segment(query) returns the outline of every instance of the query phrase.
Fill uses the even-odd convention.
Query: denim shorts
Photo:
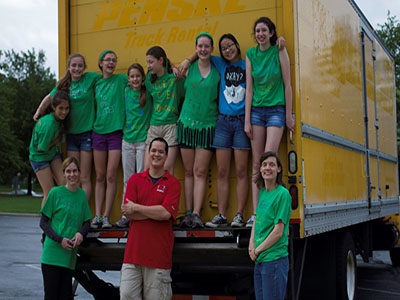
[[[229,115],[219,114],[216,125],[214,138],[213,143],[213,147],[219,149],[227,149],[250,150],[251,148],[250,142],[244,130],[244,125],[245,115]]]
[[[267,127],[273,126],[276,127],[284,127],[286,123],[286,115],[285,106],[279,105],[281,106],[261,107],[251,107],[251,125],[257,125]]]
[[[52,161],[53,161],[57,159],[61,159],[61,154],[58,152],[57,152],[50,161],[42,161],[38,162],[30,160],[30,165],[31,163],[32,168],[36,174],[39,170],[41,170],[51,166]]]
[[[106,134],[99,134],[93,131],[92,132],[92,145],[93,149],[102,151],[117,150],[121,150],[122,148],[122,132],[123,131],[119,130]]]
[[[77,134],[67,134],[66,139],[67,147],[67,151],[73,151],[77,152],[82,151],[88,151],[88,152],[92,151],[92,133],[93,132],[89,131],[88,132]]]

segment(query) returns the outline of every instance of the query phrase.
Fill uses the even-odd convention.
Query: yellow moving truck
[[[389,249],[394,265],[400,265],[400,253],[397,247],[398,237],[399,190],[396,136],[396,112],[394,60],[353,0],[104,0],[59,0],[59,50],[60,74],[64,74],[67,56],[78,51],[86,57],[89,71],[98,71],[97,60],[102,49],[113,49],[118,55],[118,73],[125,73],[131,63],[138,62],[145,66],[145,51],[153,45],[162,45],[173,63],[178,64],[193,52],[195,36],[202,31],[209,31],[217,40],[224,33],[233,33],[239,41],[242,52],[255,45],[252,32],[254,21],[261,16],[268,16],[276,23],[278,34],[285,37],[291,64],[291,80],[293,92],[293,112],[296,122],[294,134],[285,133],[279,152],[284,164],[284,181],[293,198],[290,237],[290,272],[288,288],[288,299],[354,299],[356,291],[356,254],[368,261],[374,250]],[[247,255],[248,229],[175,230],[175,242],[173,276],[174,294],[229,295],[244,299],[252,297],[252,263]],[[80,248],[77,278],[89,290],[93,290],[88,275],[93,270],[118,270],[121,264],[126,233],[114,228],[106,231],[96,230],[90,233],[87,243]],[[217,212],[216,185],[216,167],[214,159],[209,169],[207,190],[202,212],[203,219],[208,222]],[[236,214],[235,175],[231,170],[229,220]],[[123,184],[120,172],[118,195],[113,208],[112,222],[120,217],[120,202]],[[183,182],[184,172],[179,158],[174,173]],[[245,213],[248,218],[252,212],[250,193]],[[184,214],[184,201],[182,192],[180,215]],[[213,54],[219,55],[217,46]]]

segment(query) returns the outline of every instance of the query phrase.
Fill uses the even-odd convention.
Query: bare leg
[[[179,151],[179,150],[178,146],[171,146],[168,151],[168,155],[167,159],[165,163],[165,169],[168,170],[171,175],[173,175],[174,168],[176,159],[178,155]]]
[[[253,213],[255,213],[257,207],[258,201],[259,190],[257,186],[254,182],[254,180],[259,172],[260,168],[259,160],[265,148],[266,138],[266,128],[262,126],[252,125],[253,137],[251,141],[252,151],[252,193]]]
[[[121,155],[121,150],[109,150],[108,154],[107,173],[107,183],[105,201],[106,199],[104,216],[109,217],[112,209],[113,202],[114,202],[117,190],[117,173]]]
[[[243,213],[245,205],[247,200],[248,194],[248,178],[247,169],[249,150],[234,150],[235,165],[237,182],[236,188],[237,198],[237,212]]]
[[[217,181],[217,189],[218,207],[218,211],[221,215],[226,216],[226,212],[228,204],[229,194],[229,176],[230,168],[231,154],[232,150],[222,149],[217,149],[216,152],[217,170],[218,168]]]
[[[64,185],[66,182],[66,180],[63,173],[62,166],[62,162],[60,158],[57,158],[52,161],[50,166],[53,176],[54,179],[57,185]]]
[[[193,213],[196,213],[200,215],[200,210],[201,210],[205,194],[207,174],[208,174],[208,170],[211,158],[212,158],[213,152],[208,150],[197,148],[195,151],[195,157],[193,175],[194,173],[194,185],[193,194],[194,206]]]
[[[193,208],[193,190],[194,186],[193,169],[195,152],[194,149],[190,149],[180,148],[182,160],[184,167],[185,171],[184,184],[184,188],[185,200],[186,210],[190,210],[190,212]]]
[[[43,198],[42,200],[41,207],[43,206],[46,200],[48,194],[51,189],[54,185],[53,175],[50,166],[46,168],[42,169],[37,172],[36,175],[43,192]]]
[[[101,216],[102,208],[105,195],[105,186],[106,182],[105,181],[107,162],[107,151],[99,150],[93,150],[93,154],[95,170],[96,174],[95,197],[95,216]]]

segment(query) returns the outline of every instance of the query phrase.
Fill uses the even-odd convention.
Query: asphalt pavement
[[[0,215],[0,299],[5,300],[36,300],[43,299],[43,284],[40,263],[42,248],[40,240],[41,238],[41,230],[39,226],[39,216]],[[390,263],[390,258],[387,251],[374,252],[374,258],[371,263],[367,264],[358,259],[358,299],[363,300],[400,300],[400,268],[393,268]],[[119,287],[119,272],[113,271],[111,272],[96,272],[102,279]],[[84,290],[81,286],[77,287],[75,299],[80,300],[86,300],[93,299],[91,295]]]
[[[0,246],[0,299],[5,300],[42,300],[44,297],[42,275],[40,265],[42,246],[40,241],[42,232],[39,226],[40,217],[36,216],[26,216],[0,215],[0,235],[1,239]],[[102,279],[115,285],[119,286],[119,272],[98,272]],[[87,300],[94,298],[79,285],[76,291],[75,299],[80,300]]]

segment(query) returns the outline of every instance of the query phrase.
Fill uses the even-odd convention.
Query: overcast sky
[[[0,50],[9,50],[13,49],[17,52],[31,50],[33,47],[37,53],[40,50],[44,50],[47,58],[47,64],[56,75],[58,71],[58,61],[57,50],[58,52],[57,23],[57,0],[0,0],[0,19],[2,24],[0,38]],[[372,25],[376,28],[378,24],[384,24],[387,19],[387,13],[389,9],[392,16],[396,16],[398,21],[400,18],[400,0],[356,0],[356,2]]]

